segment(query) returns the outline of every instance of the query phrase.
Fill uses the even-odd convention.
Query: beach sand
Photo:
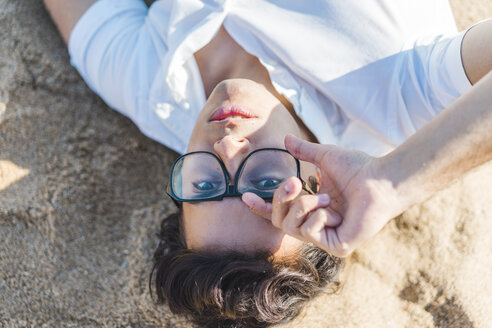
[[[176,154],[142,135],[129,120],[111,110],[88,88],[70,65],[66,49],[40,0],[0,0],[0,327],[191,327],[185,319],[172,315],[167,307],[152,305],[147,283],[160,220],[175,209],[164,194],[169,168]],[[364,328],[369,327],[437,327],[441,328],[492,327],[492,163],[473,171],[423,204],[412,208],[390,223],[371,241],[355,253],[343,278],[344,288],[336,295],[323,295],[309,304],[298,319],[284,327]],[[492,2],[485,0],[476,1],[452,0],[452,5],[460,30],[492,14]]]

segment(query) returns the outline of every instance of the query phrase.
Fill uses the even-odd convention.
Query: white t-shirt
[[[446,0],[319,0],[315,1],[281,0],[156,0],[149,9],[142,0],[98,0],[80,19],[70,36],[69,47],[72,63],[88,84],[108,105],[132,119],[143,133],[180,153],[185,153],[195,121],[206,100],[200,73],[193,54],[210,42],[222,24],[236,42],[248,52],[256,56],[268,71],[274,88],[292,103],[296,112],[321,143],[328,143],[364,151],[375,156],[384,154],[403,142],[471,86],[464,72],[460,55],[463,33],[458,34],[449,5]]]

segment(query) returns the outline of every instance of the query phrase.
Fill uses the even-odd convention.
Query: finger
[[[327,252],[337,257],[341,258],[346,257],[351,253],[354,248],[348,243],[342,240],[340,237],[338,228],[325,228],[324,231],[326,242],[327,248],[324,248]]]
[[[334,220],[332,219],[330,220],[330,214],[328,210],[324,208],[320,208],[312,212],[307,219],[301,226],[299,229],[301,235],[304,240],[312,242],[316,245],[323,246],[321,245],[326,245],[325,231],[324,231],[329,222]]]
[[[302,182],[296,177],[290,177],[280,185],[275,192],[273,197],[272,204],[272,224],[278,228],[282,228],[281,224],[284,218],[289,210],[290,203],[301,193],[302,189]]]
[[[271,220],[272,212],[272,204],[267,202],[257,195],[251,192],[247,192],[242,195],[242,199],[244,203],[248,206],[253,213],[266,219]]]
[[[342,217],[335,211],[329,207],[324,209],[328,212],[328,217],[326,222],[326,226],[329,227],[335,227],[339,226],[342,222]]]
[[[326,241],[326,235],[324,230],[328,227],[336,226],[340,224],[341,220],[340,216],[330,209],[328,208],[319,208],[314,211],[310,213],[308,217],[305,221],[299,228],[299,232],[303,240],[312,242],[320,247],[327,244]]]
[[[343,257],[347,256],[355,249],[378,233],[383,227],[386,221],[380,221],[373,215],[367,213],[367,208],[362,211],[359,209],[350,208],[344,215],[345,218],[340,226],[337,227],[332,235],[328,235],[328,237],[333,239],[333,244],[338,248],[334,250],[338,254],[337,256]]]
[[[299,229],[300,239],[310,242],[323,249],[334,256],[343,258],[349,255],[354,249],[348,242],[343,242],[337,229],[328,226],[340,219],[332,217],[334,212],[324,208],[320,208],[310,214],[306,220]]]
[[[323,208],[318,208],[310,213],[309,216],[310,223],[308,224],[308,220],[305,220],[301,227],[307,224],[306,228],[312,229],[309,224],[314,224],[316,220],[319,224],[324,224],[319,228],[328,227],[333,228],[338,226],[342,223],[342,219],[340,215],[329,207],[321,207]]]
[[[319,194],[317,195],[305,195],[298,197],[295,201],[291,203],[290,208],[282,223],[282,227],[283,231],[291,235],[299,234],[299,228],[304,222],[309,214],[317,209],[321,207],[325,207],[329,205],[330,199],[328,195],[324,194]]]
[[[308,161],[320,167],[321,167],[321,161],[330,148],[330,145],[322,145],[317,143],[313,143],[299,138],[291,134],[287,134],[284,140],[285,147],[292,155],[300,160]]]

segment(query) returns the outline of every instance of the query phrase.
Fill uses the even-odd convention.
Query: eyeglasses
[[[300,177],[300,162],[285,149],[273,148],[261,148],[253,151],[247,155],[240,165],[231,184],[229,175],[222,160],[213,153],[205,151],[190,152],[177,158],[172,167],[166,192],[175,202],[179,207],[181,202],[192,202],[221,200],[225,197],[238,197],[247,192],[252,192],[266,200],[271,200],[276,189],[283,181],[292,176],[296,176],[302,181],[303,189],[311,194],[315,194]]]

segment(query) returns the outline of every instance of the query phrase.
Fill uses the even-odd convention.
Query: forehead
[[[289,253],[298,248],[300,241],[287,235],[281,230],[274,227],[269,220],[263,218],[256,215],[238,198],[233,198],[215,202],[202,202],[197,205],[183,204],[183,230],[186,243],[188,248],[200,250],[235,250],[249,252],[264,251]]]

